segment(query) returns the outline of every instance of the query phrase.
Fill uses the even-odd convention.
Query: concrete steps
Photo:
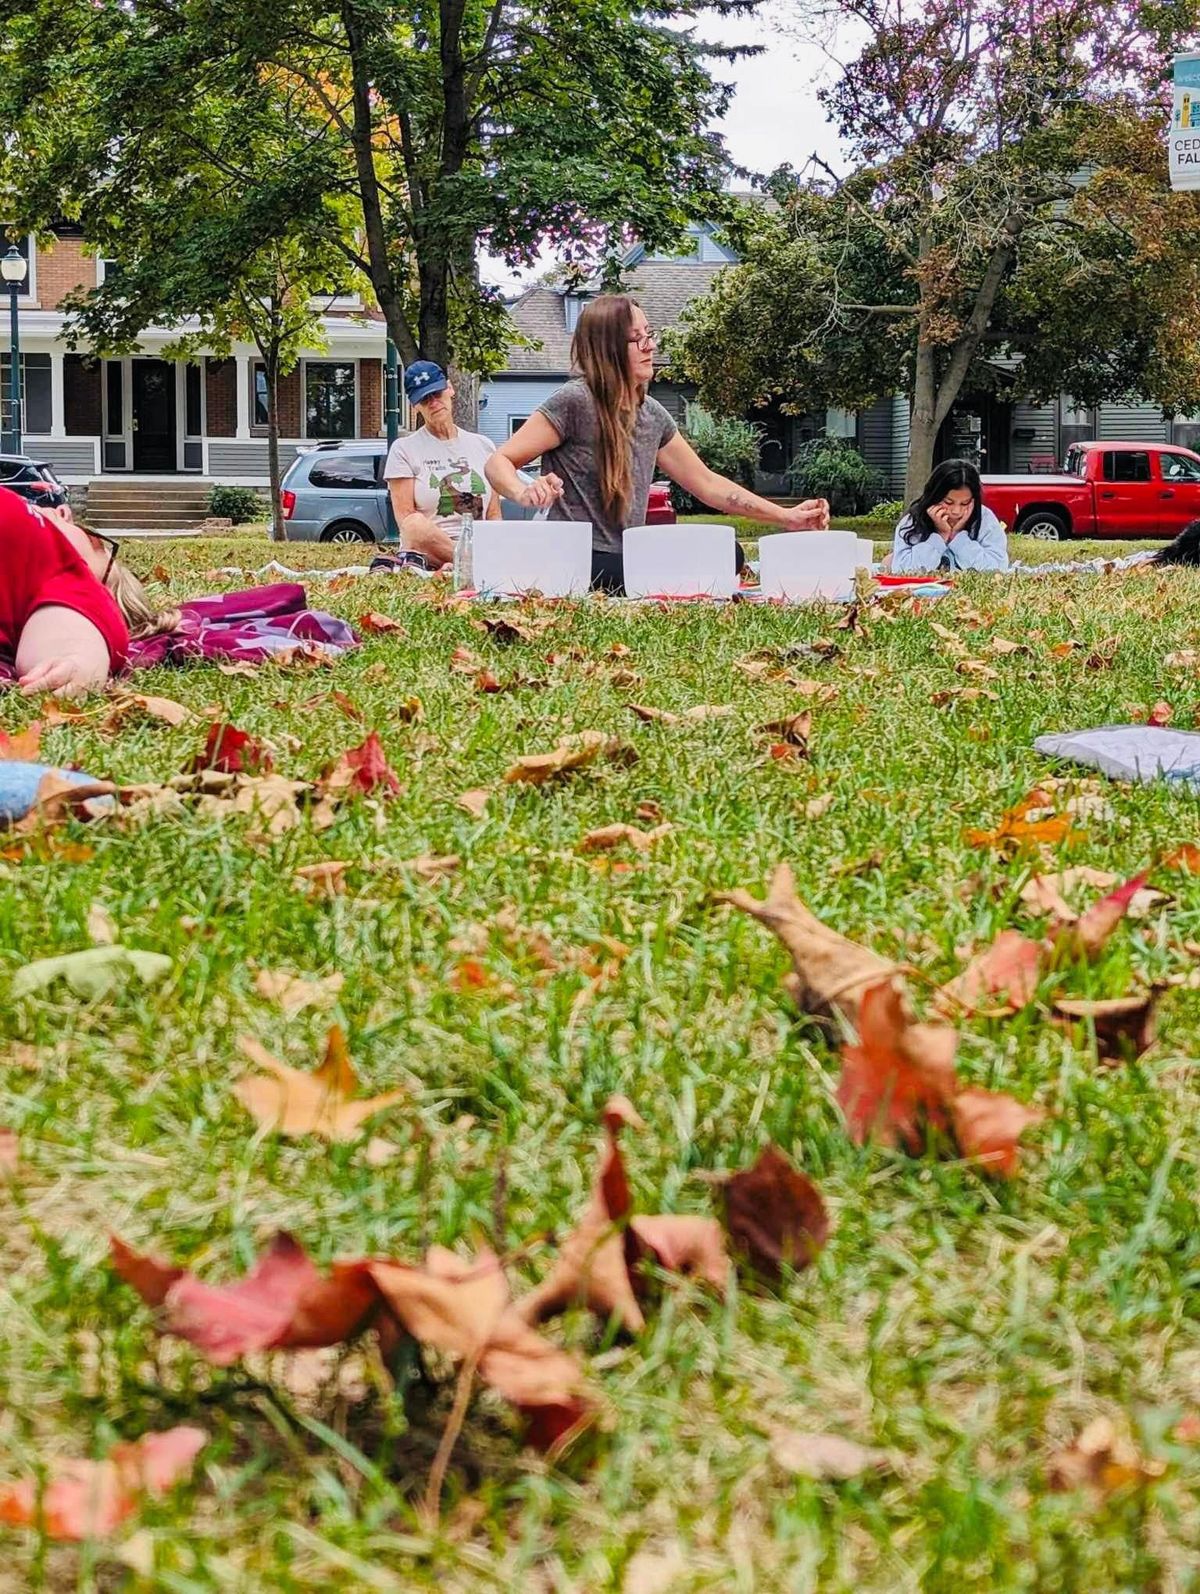
[[[97,530],[147,529],[183,529],[201,524],[208,517],[208,497],[213,483],[189,477],[178,481],[138,481],[136,477],[106,477],[89,482],[82,518]]]

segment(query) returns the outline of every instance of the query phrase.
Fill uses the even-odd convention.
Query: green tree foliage
[[[874,505],[882,498],[884,483],[882,474],[865,460],[853,443],[845,438],[822,436],[801,444],[788,469],[789,488],[800,497],[826,497],[836,513],[861,514]]]
[[[995,388],[1043,401],[1065,390],[1087,404],[1132,393],[1191,410],[1200,374],[1200,258],[1194,244],[1200,205],[1166,188],[1162,78],[1173,41],[1182,46],[1195,22],[1192,4],[1145,9],[1113,0],[1084,6],[1061,0],[982,7],[970,0],[838,0],[837,13],[869,29],[863,51],[822,98],[858,163],[844,180],[816,166],[802,179],[783,169],[770,186],[781,208],[738,223],[744,263],[723,273],[712,293],[689,308],[673,350],[676,374],[695,382],[704,403],[734,411],[776,398],[792,413],[825,406],[860,407],[897,390],[913,397],[908,493],[917,492],[931,465],[937,435],[961,393]]]
[[[247,260],[290,228],[332,239],[349,269],[365,277],[405,361],[419,355],[485,372],[502,360],[507,323],[499,297],[481,288],[475,264],[480,246],[516,265],[529,265],[547,243],[579,269],[615,260],[630,228],[654,248],[676,242],[689,220],[721,211],[725,164],[719,140],[703,130],[729,97],[706,68],[709,55],[688,24],[728,0],[551,0],[534,8],[518,0],[289,0],[232,5],[226,0],[10,0],[8,27],[0,39],[0,113],[10,134],[0,159],[15,221],[38,225],[67,214],[100,244],[119,243],[132,209],[139,243],[152,209],[161,234],[198,171],[217,172],[239,203],[227,249]]]

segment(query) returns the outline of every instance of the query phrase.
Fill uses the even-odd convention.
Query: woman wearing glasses
[[[601,295],[583,309],[572,343],[572,363],[580,374],[552,395],[510,439],[489,456],[485,468],[489,482],[502,496],[537,509],[556,504],[566,519],[590,521],[593,527],[593,586],[623,591],[622,535],[626,526],[644,524],[650,485],[657,475],[667,475],[698,500],[719,511],[748,517],[785,530],[825,529],[828,525],[828,503],[814,499],[785,510],[709,469],[680,434],[666,409],[648,394],[656,339],[640,306],[627,295]],[[543,475],[526,486],[517,470],[541,456]]]
[[[38,510],[7,489],[0,488],[0,682],[16,680],[25,696],[51,692],[76,693],[99,688],[124,665],[130,638],[174,627],[178,611],[156,613],[138,579],[117,560],[118,544],[74,523],[68,511]]]

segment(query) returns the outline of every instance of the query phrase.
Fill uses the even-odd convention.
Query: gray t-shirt
[[[608,516],[601,502],[598,468],[596,403],[590,390],[582,379],[571,380],[538,407],[559,434],[560,444],[543,455],[543,472],[557,474],[563,481],[564,493],[552,513],[573,521],[591,521],[593,528],[593,550],[597,552],[620,552],[624,525]],[[640,406],[633,436],[632,488],[626,525],[645,524],[650,485],[654,479],[657,452],[676,435],[677,427],[662,404],[648,395]]]

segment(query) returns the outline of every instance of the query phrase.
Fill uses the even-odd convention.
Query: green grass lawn
[[[270,741],[282,772],[307,780],[374,728],[405,788],[392,801],[348,801],[333,826],[256,842],[249,820],[201,813],[64,829],[86,857],[9,838],[0,861],[0,985],[4,990],[0,1123],[18,1134],[20,1169],[4,1186],[3,1479],[184,1422],[212,1436],[193,1477],[110,1540],[72,1548],[5,1527],[3,1589],[602,1591],[1174,1591],[1200,1588],[1200,1446],[1172,1436],[1179,1419],[1200,1412],[1200,1224],[1197,1219],[1200,992],[1174,987],[1163,998],[1159,1041],[1138,1063],[1110,1069],[1047,1017],[1050,991],[1105,997],[1191,968],[1200,931],[1200,875],[1162,874],[1174,900],[1119,930],[1095,966],[1066,968],[1019,1017],[961,1022],[960,1074],[1045,1110],[1011,1184],[957,1161],[852,1145],[835,1102],[838,1050],[782,994],[787,954],[763,928],[713,899],[737,884],[760,893],[780,859],[823,920],[940,983],[1005,926],[1036,929],[1017,894],[1037,862],[968,844],[1050,771],[1030,745],[1041,732],[1120,720],[1164,697],[1186,728],[1199,708],[1194,671],[1165,668],[1167,652],[1200,646],[1200,574],[1132,578],[964,579],[937,609],[838,631],[839,609],[559,607],[540,641],[502,646],[405,577],[320,587],[317,601],[350,618],[379,611],[402,623],[332,669],[153,671],[138,686],[194,709],[192,724],[55,725],[43,737],[48,756],[127,783],[169,779],[195,755],[214,716]],[[556,1465],[523,1449],[512,1413],[485,1392],[473,1398],[448,1470],[437,1529],[418,1510],[454,1394],[451,1376],[392,1395],[370,1356],[262,1355],[223,1371],[154,1329],[154,1316],[107,1267],[110,1231],[220,1282],[242,1274],[274,1230],[288,1228],[318,1261],[374,1255],[416,1261],[429,1244],[510,1252],[513,1287],[533,1284],[588,1195],[602,1103],[625,1092],[647,1121],[624,1141],[634,1197],[642,1212],[710,1213],[711,1172],[741,1167],[771,1138],[821,1185],[836,1227],[818,1262],[773,1293],[745,1279],[722,1303],[699,1286],[666,1282],[642,1335],[624,1340],[575,1310],[545,1332],[583,1357],[605,1410],[601,1426]],[[342,1023],[365,1090],[411,1093],[370,1127],[394,1154],[260,1133],[235,1096],[244,1033],[298,1068],[316,1065],[330,1021]],[[1197,834],[1196,797],[1161,784],[1108,790],[1053,859],[1129,874]],[[17,1003],[7,984],[27,961],[86,947],[100,907],[128,946],[167,954],[170,978],[89,1003],[59,989]],[[175,598],[237,582],[209,572],[278,556],[310,568],[354,562],[355,549],[269,546],[250,535],[137,549],[134,564],[163,567]],[[1047,1486],[1053,1453],[1104,1414],[1165,1470],[1149,1488],[1056,1494]],[[838,692],[815,709],[809,762],[776,763],[756,727],[808,704],[788,682],[753,679],[735,666],[751,652],[835,638],[842,655],[794,667]],[[831,1432],[889,1451],[892,1470],[834,1484],[788,1475],[770,1455],[777,1429]],[[611,733],[638,751],[538,789],[500,783],[507,765],[583,728]],[[254,984],[259,969],[345,978],[336,1006],[287,1018]],[[655,803],[672,829],[649,853],[580,854],[583,834]],[[637,721],[630,700],[670,709],[729,703],[734,715],[674,727]],[[347,862],[345,894],[312,901],[293,871],[324,859]],[[929,620],[956,632],[996,677],[964,676]],[[631,950],[595,987],[583,949],[607,936]],[[514,690],[485,695],[450,660],[463,647]],[[400,862],[453,852],[460,870],[429,882]],[[978,684],[997,695],[935,708],[932,694]],[[9,693],[0,720],[11,733],[37,712]],[[480,786],[493,794],[482,819],[455,804]],[[993,654],[993,636],[1026,644],[1029,653]],[[1088,657],[1116,636],[1111,668]]]

